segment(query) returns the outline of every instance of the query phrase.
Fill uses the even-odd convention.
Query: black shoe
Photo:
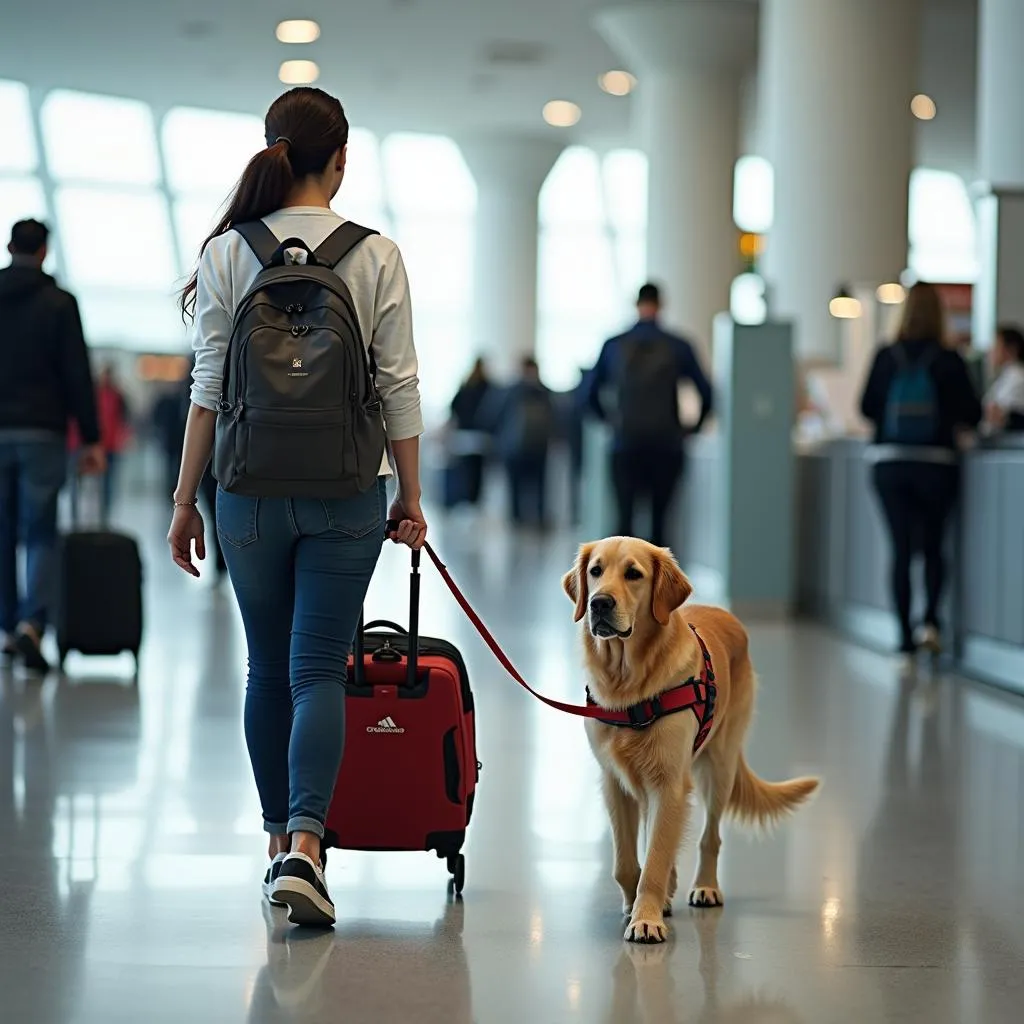
[[[336,920],[335,908],[328,892],[322,868],[302,853],[290,853],[282,863],[278,877],[269,897],[273,902],[285,905],[289,908],[288,919],[294,924],[315,927],[332,927]]]
[[[38,641],[28,632],[24,630],[19,630],[16,635],[14,643],[16,652],[22,659],[28,670],[44,674],[50,671],[51,666],[43,655]]]
[[[264,895],[273,906],[285,906],[285,904],[277,900],[273,896],[273,889],[280,874],[282,865],[287,855],[282,853],[275,856],[267,870],[262,885]]]

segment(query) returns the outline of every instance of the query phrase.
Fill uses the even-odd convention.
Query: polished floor
[[[148,633],[137,689],[128,662],[71,658],[67,677],[32,682],[15,671],[0,678],[0,1020],[30,1024],[149,1022],[352,1022],[356,1024],[632,1024],[636,1022],[1007,1024],[1021,1020],[1024,1001],[1024,703],[942,677],[901,684],[891,661],[808,626],[753,626],[753,649],[763,682],[748,759],[768,779],[814,771],[826,781],[817,801],[768,838],[727,831],[723,853],[726,908],[692,913],[679,906],[670,943],[660,948],[626,946],[596,776],[579,723],[533,701],[503,676],[429,572],[424,590],[424,631],[454,638],[466,651],[477,694],[482,780],[470,841],[465,901],[451,901],[442,864],[426,854],[334,854],[328,872],[340,919],[332,934],[300,934],[261,904],[264,841],[240,726],[245,653],[232,597],[173,571],[160,546],[162,510],[140,505],[129,517],[146,541]],[[572,548],[568,540],[514,539],[497,529],[436,524],[435,540],[524,671],[551,695],[582,695],[568,604],[558,585]],[[389,548],[371,596],[373,613],[403,614],[404,561]],[[679,862],[685,875],[694,865],[689,846]]]

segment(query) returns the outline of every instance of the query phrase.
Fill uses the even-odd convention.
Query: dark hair
[[[659,286],[649,282],[643,285],[639,290],[637,304],[649,304],[660,305],[661,299]]]
[[[923,282],[918,282],[911,287],[906,298],[901,321],[897,337],[897,341],[937,341],[944,344],[946,333],[946,316],[941,294],[936,286]]]
[[[1001,338],[1004,346],[1012,352],[1014,361],[1024,363],[1024,333],[1017,325],[1005,324],[997,327],[997,333]]]
[[[15,223],[12,228],[10,246],[13,252],[20,255],[35,255],[47,244],[49,233],[48,227],[43,223],[34,219],[25,219]]]
[[[322,174],[333,154],[348,143],[349,125],[340,101],[317,87],[296,87],[279,96],[270,107],[265,118],[266,148],[256,153],[248,163],[231,196],[221,220],[201,246],[200,257],[211,240],[229,230],[233,225],[260,219],[282,207],[296,181],[308,176]],[[194,271],[182,291],[179,299],[184,317],[194,313],[198,271]]]

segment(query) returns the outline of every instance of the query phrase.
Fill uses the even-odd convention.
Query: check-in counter
[[[1024,693],[1024,439],[1010,436],[964,455],[962,500],[949,543],[950,580],[944,613],[958,664],[967,673]],[[895,647],[897,636],[888,583],[890,559],[888,538],[871,481],[871,469],[864,441],[845,439],[827,442],[800,453],[797,472],[797,602],[800,613],[829,623],[864,643],[884,648]]]

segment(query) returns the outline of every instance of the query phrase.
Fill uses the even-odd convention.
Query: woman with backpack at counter
[[[938,654],[942,647],[939,609],[945,578],[944,541],[947,524],[958,499],[960,484],[957,438],[958,429],[978,427],[983,411],[961,355],[945,346],[945,315],[940,294],[932,284],[918,283],[909,290],[896,340],[878,350],[861,399],[862,414],[874,424],[874,482],[891,536],[893,555],[891,584],[901,632],[900,653],[910,662],[919,647]],[[919,629],[915,632],[912,621],[911,561],[918,550],[925,559],[926,611]]]

